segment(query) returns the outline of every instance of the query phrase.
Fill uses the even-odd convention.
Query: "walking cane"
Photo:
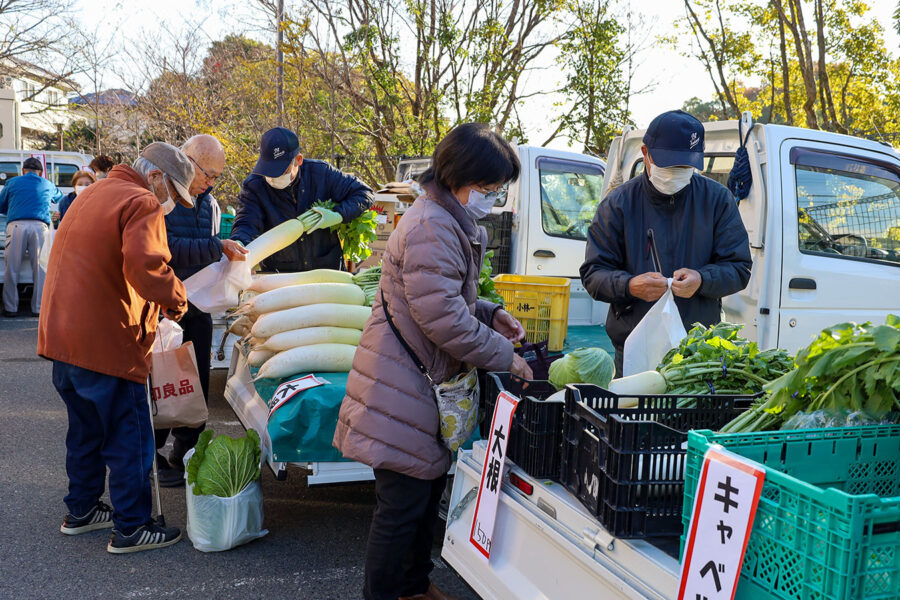
[[[155,488],[155,497],[158,516],[156,520],[160,527],[165,527],[165,521],[161,506],[159,484],[158,478],[157,453],[154,443],[154,454],[152,471]],[[148,406],[151,424],[151,429],[155,430],[153,427],[153,412],[150,379],[149,374],[145,385],[146,389]]]

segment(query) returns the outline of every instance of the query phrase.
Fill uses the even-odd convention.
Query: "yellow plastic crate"
[[[566,339],[570,292],[570,280],[566,278],[502,274],[494,277],[496,291],[503,299],[506,310],[522,323],[526,332],[526,341],[533,343],[547,340],[549,351],[562,351]]]

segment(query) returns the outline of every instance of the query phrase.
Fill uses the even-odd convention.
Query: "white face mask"
[[[165,215],[167,215],[173,211],[175,207],[175,202],[170,195],[165,202],[161,204]]]
[[[491,212],[496,200],[499,195],[499,190],[485,194],[471,188],[468,196],[468,201],[465,208],[472,217],[476,220],[481,219]]]
[[[78,195],[85,190],[88,186],[86,185],[75,185],[74,189],[76,196]]]
[[[650,181],[654,188],[664,195],[674,195],[689,184],[694,170],[692,167],[660,167],[652,164],[649,174]]]
[[[275,189],[284,189],[288,187],[294,179],[295,173],[293,169],[275,178],[265,177],[266,180],[269,186]]]

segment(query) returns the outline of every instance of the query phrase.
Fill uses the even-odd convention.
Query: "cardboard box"
[[[384,249],[376,249],[373,243],[372,255],[366,260],[359,264],[357,268],[362,269],[367,268],[378,265],[383,258],[384,253]]]
[[[377,193],[375,197],[374,207],[378,214],[376,230],[379,235],[388,235],[393,231],[399,202],[394,195]]]

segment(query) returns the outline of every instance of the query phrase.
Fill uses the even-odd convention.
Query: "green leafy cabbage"
[[[188,483],[192,485],[194,495],[210,495],[227,498],[237,495],[250,483],[258,479],[260,475],[260,460],[261,456],[260,437],[254,429],[248,429],[246,437],[236,439],[222,434],[213,439],[214,433],[213,429],[207,429],[200,435],[193,454],[186,465]]]
[[[562,389],[566,384],[575,383],[587,383],[607,388],[615,373],[614,361],[606,351],[600,348],[580,348],[551,363],[549,370],[549,381],[558,389]]]

